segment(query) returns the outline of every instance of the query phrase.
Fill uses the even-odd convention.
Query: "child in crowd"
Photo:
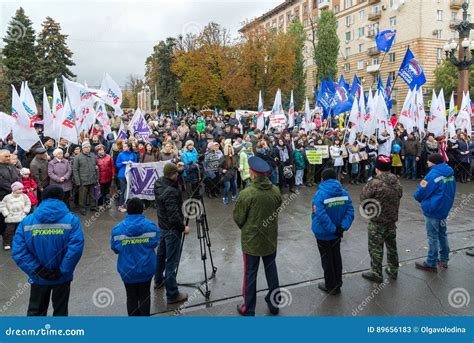
[[[36,196],[35,191],[38,187],[37,183],[34,180],[31,176],[30,170],[27,168],[21,168],[20,172],[22,179],[22,183],[24,187],[23,189],[23,193],[27,195],[30,201],[32,207],[36,206],[38,204],[38,200]]]
[[[391,156],[392,160],[392,173],[396,175],[399,179],[401,177],[402,173],[402,166],[403,166],[400,154],[401,148],[399,144],[393,144],[392,148],[392,152]]]
[[[295,177],[295,185],[298,186],[302,186],[303,184],[303,178],[306,164],[305,161],[304,148],[302,144],[298,144],[296,147],[294,151],[294,158],[296,174]]]

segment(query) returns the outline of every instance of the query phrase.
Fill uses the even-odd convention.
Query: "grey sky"
[[[229,0],[200,1],[196,0],[148,1],[94,1],[90,0],[76,1],[18,1],[2,0],[0,7],[0,36],[4,36],[8,22],[21,5],[34,24],[34,28],[37,33],[45,17],[50,16],[60,23],[64,33],[69,35],[68,44],[74,54],[73,58],[76,64],[73,70],[80,82],[86,81],[90,86],[99,84],[103,73],[108,72],[120,85],[124,86],[127,75],[132,74],[143,76],[145,58],[151,54],[153,46],[160,40],[189,31],[194,32],[198,31],[210,21],[214,21],[231,30],[232,37],[236,38],[242,21],[258,16],[282,2],[282,0]]]

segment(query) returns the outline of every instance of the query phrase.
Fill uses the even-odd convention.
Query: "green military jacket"
[[[233,213],[234,221],[241,230],[241,241],[242,251],[247,254],[254,256],[266,256],[275,253],[277,248],[278,226],[278,216],[282,200],[279,189],[272,185],[271,181],[265,176],[258,176],[252,182],[249,187],[241,191]]]

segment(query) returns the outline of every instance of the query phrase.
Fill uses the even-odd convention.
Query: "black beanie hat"
[[[391,170],[392,164],[391,158],[387,156],[381,155],[379,155],[375,163],[375,168],[383,172],[388,172]]]
[[[322,179],[325,181],[329,179],[337,179],[337,174],[335,170],[336,169],[328,168],[326,169],[324,169],[321,174]]]
[[[144,210],[144,206],[142,200],[138,198],[133,198],[127,201],[127,213],[130,214],[142,214]]]
[[[436,165],[444,163],[444,160],[441,154],[437,153],[433,153],[428,156],[428,161]]]
[[[62,188],[58,185],[48,185],[44,190],[42,194],[42,198],[43,200],[48,199],[52,199],[63,200],[64,196],[64,192]]]

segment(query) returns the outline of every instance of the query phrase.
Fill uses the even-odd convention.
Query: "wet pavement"
[[[279,235],[277,261],[280,282],[287,300],[280,315],[473,315],[474,289],[474,258],[465,254],[466,249],[474,246],[474,183],[458,184],[456,199],[448,223],[448,237],[452,253],[449,269],[435,274],[417,270],[414,266],[415,260],[422,260],[427,254],[427,242],[423,216],[417,202],[411,197],[417,183],[403,180],[404,195],[401,202],[400,217],[397,227],[397,239],[401,267],[398,281],[388,281],[377,287],[361,277],[360,273],[369,269],[370,263],[367,248],[367,220],[362,218],[358,210],[361,185],[345,185],[353,199],[356,215],[353,226],[345,235],[341,245],[344,279],[342,294],[338,296],[328,296],[319,291],[317,284],[323,277],[319,254],[314,236],[310,229],[311,200],[316,188],[301,188],[296,195],[285,195],[284,207],[279,216]],[[180,287],[191,296],[187,303],[170,307],[166,306],[163,289],[152,292],[152,313],[160,315],[236,315],[235,307],[240,301],[243,268],[239,230],[232,220],[232,205],[226,206],[218,199],[204,200],[209,223],[212,257],[217,270],[216,276],[208,282],[211,291],[209,303],[196,288]],[[112,209],[101,213],[81,216],[86,240],[84,254],[78,265],[71,288],[70,315],[126,316],[125,289],[116,270],[116,256],[110,249],[110,231],[125,215]],[[25,274],[17,268],[9,253],[0,250],[0,315],[25,315],[29,296],[29,289]],[[202,281],[204,276],[199,243],[195,229],[186,239],[177,282],[184,284]],[[257,315],[267,315],[267,310],[263,299],[266,283],[262,267],[258,277],[259,300],[257,306]],[[156,212],[149,208],[145,213],[151,220],[156,220]],[[211,271],[208,258],[207,269]]]

